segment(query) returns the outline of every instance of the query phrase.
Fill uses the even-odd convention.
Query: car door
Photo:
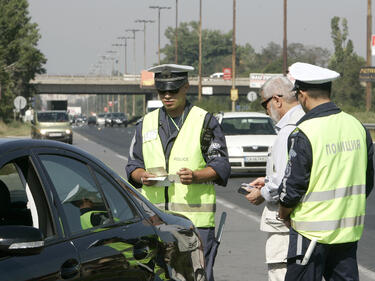
[[[41,252],[33,254],[28,253],[22,254],[10,252],[0,251],[0,279],[3,280],[62,280],[67,279],[74,280],[75,275],[71,273],[75,270],[79,263],[78,254],[75,247],[70,242],[63,239],[63,236],[58,224],[59,218],[53,210],[53,199],[50,194],[49,190],[44,187],[40,179],[40,175],[37,170],[33,158],[29,155],[27,150],[12,152],[1,156],[0,165],[0,170],[1,192],[0,197],[1,201],[0,212],[1,216],[0,225],[0,232],[5,231],[8,226],[25,226],[37,228],[44,234],[44,246]]]
[[[78,155],[65,151],[59,154],[55,151],[51,153],[39,153],[39,158],[50,181],[57,194],[61,212],[63,229],[67,232],[72,243],[77,249],[80,256],[80,280],[153,280],[156,271],[160,272],[161,265],[157,262],[157,253],[158,238],[153,228],[143,217],[141,213],[132,202],[128,196],[106,172],[98,165]]]

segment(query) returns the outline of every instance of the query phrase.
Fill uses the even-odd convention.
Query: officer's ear
[[[282,97],[276,95],[274,96],[275,104],[279,109],[282,105],[282,101],[283,103]]]

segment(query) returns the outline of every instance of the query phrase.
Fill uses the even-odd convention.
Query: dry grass
[[[16,121],[6,124],[2,121],[0,119],[0,137],[9,137],[14,136],[18,137],[25,136],[30,136],[30,126],[28,123],[24,123]]]

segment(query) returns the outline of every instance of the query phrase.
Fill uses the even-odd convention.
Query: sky
[[[124,41],[116,38],[123,36],[132,37],[133,34],[125,29],[143,29],[143,24],[134,22],[137,20],[154,20],[155,22],[146,25],[146,68],[158,62],[158,9],[149,9],[149,6],[172,7],[161,11],[160,21],[161,49],[167,42],[164,32],[168,26],[175,27],[176,0],[34,0],[28,0],[31,22],[37,23],[41,37],[38,47],[47,58],[46,69],[49,75],[87,75],[101,59],[102,56],[115,56],[119,64],[108,60],[102,69],[103,73],[109,73],[112,68],[124,71],[124,47],[112,46],[114,44],[123,44]],[[348,19],[349,37],[354,43],[355,52],[364,57],[366,56],[366,34],[367,0],[288,0],[287,25],[287,43],[301,43],[306,45],[326,48],[333,52],[330,24],[332,17],[336,16]],[[282,46],[283,34],[283,0],[236,0],[236,43],[242,45],[249,43],[258,53],[272,41]],[[233,0],[202,0],[202,29],[221,30],[224,34],[232,29],[233,17]],[[144,67],[144,32],[136,32],[135,49],[133,40],[128,40],[127,55],[127,73],[139,73]],[[178,22],[199,21],[199,0],[178,0]],[[372,6],[373,19],[375,16],[375,2]],[[371,26],[375,34],[374,25]],[[134,49],[136,54],[134,59]]]

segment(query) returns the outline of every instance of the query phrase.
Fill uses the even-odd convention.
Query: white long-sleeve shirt
[[[296,124],[305,113],[300,105],[297,105],[289,110],[279,121],[275,126],[278,130],[278,134],[273,145],[269,150],[267,162],[265,185],[262,187],[261,192],[262,197],[266,200],[266,205],[263,212],[261,221],[260,230],[268,232],[289,232],[288,228],[280,221],[276,220],[276,216],[278,212],[278,202],[279,198],[278,193],[278,188],[283,178],[287,163],[288,154],[287,147],[288,138],[292,131],[296,128]]]

